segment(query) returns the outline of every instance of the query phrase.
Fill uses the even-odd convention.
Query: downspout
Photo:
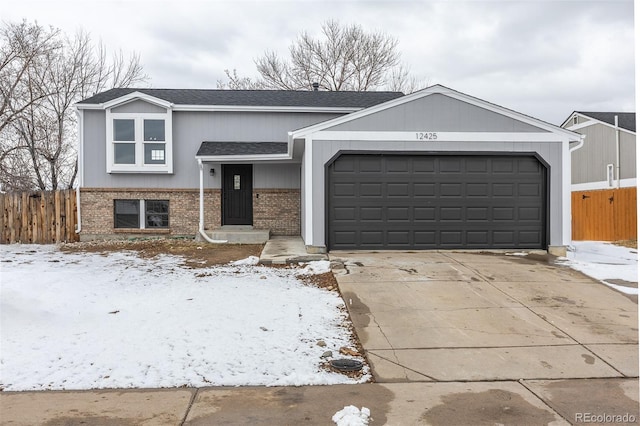
[[[78,140],[77,159],[78,165],[77,180],[76,197],[77,217],[77,221],[75,233],[78,234],[80,233],[82,228],[81,213],[81,208],[80,189],[83,183],[83,154],[82,150],[83,142],[83,114],[80,110],[76,108],[76,113],[78,120]]]
[[[615,133],[616,149],[616,169],[617,187],[619,190],[620,186],[620,142],[618,122],[618,115],[615,115],[614,118]]]
[[[216,244],[227,243],[227,240],[215,240],[210,238],[206,233],[204,227],[204,183],[203,164],[201,159],[198,159],[199,173],[200,175],[199,184],[199,232],[200,236],[210,243]]]

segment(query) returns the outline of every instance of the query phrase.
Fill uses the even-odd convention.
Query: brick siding
[[[300,217],[300,189],[253,189],[253,220],[254,228],[259,229],[270,229],[272,235],[300,235],[301,230]]]
[[[115,238],[136,235],[153,235],[194,236],[198,233],[199,211],[199,189],[149,189],[137,188],[131,189],[109,188],[80,188],[81,214],[81,240],[89,240],[99,238]],[[300,191],[296,189],[254,189],[253,194],[253,213],[254,229],[270,229],[272,235],[300,235]],[[169,229],[149,229],[143,230],[114,228],[114,199],[132,199],[169,200]],[[205,229],[209,230],[221,227],[221,191],[217,189],[208,189],[204,191],[205,197]]]

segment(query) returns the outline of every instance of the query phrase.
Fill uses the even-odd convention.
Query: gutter
[[[199,172],[200,176],[199,193],[199,224],[198,231],[201,237],[205,239],[208,243],[217,244],[227,243],[227,240],[215,240],[210,238],[206,233],[204,227],[204,185],[203,164],[202,160],[198,159]]]
[[[569,153],[571,153],[583,147],[586,136],[587,135],[580,135],[580,139],[579,143],[575,146],[569,149]]]

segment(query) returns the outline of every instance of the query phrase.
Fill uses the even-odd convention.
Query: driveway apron
[[[638,306],[633,300],[576,271],[541,260],[503,254],[456,252],[391,252],[357,253],[335,252],[330,257],[338,266],[334,271],[358,335],[369,359],[376,382],[531,380],[638,377]]]

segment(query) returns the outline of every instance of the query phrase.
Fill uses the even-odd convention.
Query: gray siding
[[[253,187],[257,189],[266,189],[270,188],[287,189],[299,189],[301,184],[300,171],[301,169],[300,164],[291,164],[255,163],[253,169]]]
[[[84,137],[85,151],[84,159],[85,171],[84,187],[133,188],[199,188],[199,175],[195,155],[202,141],[283,142],[287,141],[289,131],[304,127],[336,117],[339,114],[228,112],[173,112],[173,167],[174,171],[173,175],[153,174],[106,174],[106,132],[104,111],[85,111]],[[279,166],[258,167],[256,173],[260,173],[261,180],[257,181],[261,188],[297,188],[300,184],[299,172],[293,173],[294,167]],[[219,187],[219,182],[212,178],[207,183],[207,187]],[[269,170],[270,178],[264,178],[268,174],[262,170]]]
[[[111,109],[112,112],[117,113],[166,113],[166,109],[156,105],[140,100],[135,100],[120,106]]]
[[[465,132],[471,131],[486,132],[546,132],[546,131],[531,125],[441,94],[434,94],[376,113],[326,129],[331,131],[341,130],[356,131],[360,130],[373,131],[420,131]]]
[[[572,184],[576,184],[607,181],[607,164],[616,164],[616,152],[615,131],[612,127],[601,124],[589,126],[575,131],[586,136],[584,146],[572,153]],[[636,178],[636,155],[635,136],[624,131],[620,131],[620,170],[622,179]]]
[[[325,245],[325,165],[338,151],[343,151],[412,152],[485,152],[505,153],[512,152],[536,152],[549,165],[550,199],[550,246],[563,246],[562,235],[562,143],[537,142],[496,142],[479,144],[472,142],[436,142],[428,145],[428,151],[423,143],[417,142],[352,141],[313,141],[313,160],[314,164],[313,181],[313,241],[314,245]]]

